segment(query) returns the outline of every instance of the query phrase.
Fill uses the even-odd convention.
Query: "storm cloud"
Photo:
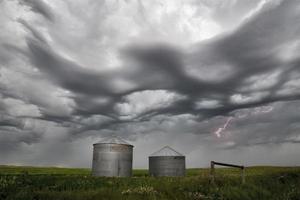
[[[167,1],[163,3],[156,1],[99,1],[49,1],[12,0],[0,2],[0,24],[2,28],[0,36],[0,127],[1,163],[47,165],[90,166],[91,144],[104,137],[111,135],[118,135],[136,145],[137,167],[146,167],[145,157],[162,145],[167,144],[176,146],[192,160],[187,163],[191,166],[203,166],[211,159],[221,159],[249,164],[271,164],[292,165],[300,163],[299,159],[294,152],[298,150],[300,123],[300,55],[300,4],[297,0],[255,1],[199,1]],[[263,158],[251,151],[258,148],[271,158],[262,163]],[[283,155],[290,155],[298,161],[292,163],[287,159],[278,159]],[[200,152],[203,157],[201,161],[192,159]],[[49,148],[56,143],[57,151],[49,152]],[[238,160],[248,155],[250,160]],[[77,158],[76,154],[82,155],[83,161]],[[224,126],[228,120],[228,126]]]

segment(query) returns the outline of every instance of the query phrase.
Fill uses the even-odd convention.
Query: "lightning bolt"
[[[226,121],[224,125],[223,126],[223,127],[218,128],[216,132],[215,133],[218,138],[222,137],[221,136],[221,133],[225,130],[233,118],[234,117],[229,117]]]
[[[234,118],[235,117],[229,117],[226,121],[224,125],[223,126],[223,127],[218,128],[214,133],[219,139],[222,135],[222,133],[225,129],[226,130],[227,127]],[[263,113],[268,113],[272,111],[273,109],[273,107],[271,106],[265,106],[263,107],[257,108],[255,109],[253,114],[255,115]],[[236,115],[237,119],[241,119],[249,116],[251,114],[247,113],[249,114]]]

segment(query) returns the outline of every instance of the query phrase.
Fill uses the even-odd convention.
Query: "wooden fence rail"
[[[213,184],[215,181],[215,165],[217,165],[229,167],[237,168],[241,169],[241,181],[243,185],[245,182],[245,167],[241,165],[237,165],[225,163],[215,162],[216,161],[211,161],[211,167],[210,171],[211,181]]]

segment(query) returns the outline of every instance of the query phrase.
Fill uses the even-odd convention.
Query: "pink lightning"
[[[223,126],[223,127],[218,128],[218,129],[215,133],[218,138],[222,137],[221,136],[221,133],[226,129],[230,122],[233,118],[234,117],[229,117],[226,122]]]
[[[233,117],[229,117],[226,122],[223,126],[223,127],[218,128],[216,132],[215,131],[215,135],[219,138],[221,137],[221,134],[227,127],[233,119]],[[267,106],[260,108],[256,108],[253,114],[256,115],[262,113],[268,113],[272,111],[273,109],[273,107],[271,106]],[[249,116],[249,114],[246,114],[242,115],[236,117],[239,119],[241,119]]]

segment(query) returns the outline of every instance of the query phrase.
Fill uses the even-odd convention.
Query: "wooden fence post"
[[[211,165],[210,172],[211,183],[214,183],[215,181],[215,174],[214,161],[211,161]]]
[[[241,170],[241,172],[242,184],[246,183],[245,182],[245,168],[244,166]]]

